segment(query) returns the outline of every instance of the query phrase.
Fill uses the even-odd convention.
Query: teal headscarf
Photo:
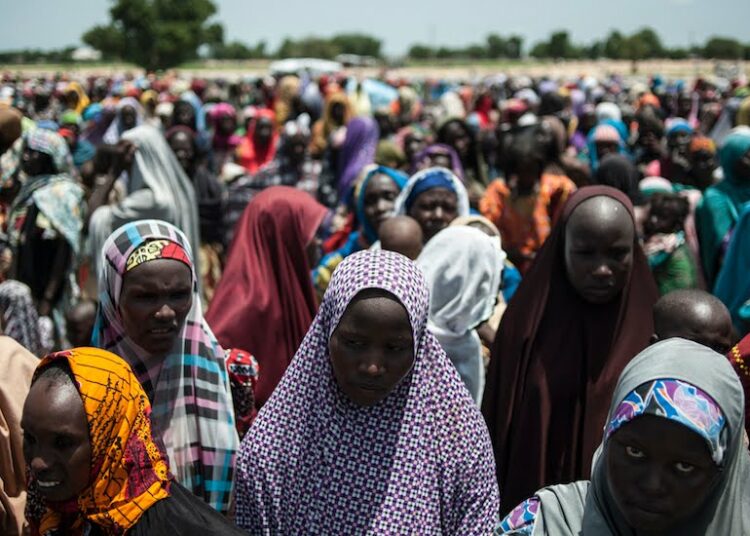
[[[378,241],[377,230],[372,227],[367,220],[364,213],[364,205],[366,188],[370,180],[375,176],[381,174],[388,176],[395,183],[398,188],[399,192],[403,189],[408,179],[406,175],[399,171],[385,166],[376,166],[367,173],[361,183],[357,191],[355,208],[358,221],[360,221],[365,237],[370,245]]]
[[[722,245],[737,222],[743,205],[750,200],[750,178],[741,178],[736,176],[734,169],[738,161],[750,148],[750,128],[737,128],[727,137],[719,152],[719,157],[725,178],[718,184],[708,188],[697,210],[697,228],[701,244],[701,258],[706,276],[709,282],[713,281],[721,265],[720,261]]]

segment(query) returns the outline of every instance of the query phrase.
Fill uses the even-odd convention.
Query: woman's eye
[[[345,337],[344,342],[347,346],[354,348],[360,348],[364,346],[363,342],[352,339],[346,339]]]
[[[629,446],[625,446],[625,450],[628,456],[633,457],[631,458],[641,459],[645,457],[645,454],[639,449],[635,447]]]
[[[675,468],[676,468],[678,472],[685,474],[690,473],[695,470],[695,466],[691,464],[684,462],[679,462],[675,464]]]
[[[55,440],[55,447],[59,449],[64,449],[70,447],[73,443],[73,442],[70,437],[62,436],[58,436]]]

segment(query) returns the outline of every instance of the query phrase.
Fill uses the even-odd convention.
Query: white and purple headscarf
[[[365,250],[349,257],[337,268],[315,320],[276,391],[267,402],[241,446],[238,464],[236,524],[254,534],[489,534],[495,524],[499,503],[491,443],[482,417],[435,337],[426,328],[430,295],[423,274],[413,262],[394,252]],[[369,408],[356,406],[340,391],[332,372],[328,349],[329,340],[349,304],[362,290],[378,288],[393,294],[407,310],[415,342],[415,362],[410,372],[384,400]]]

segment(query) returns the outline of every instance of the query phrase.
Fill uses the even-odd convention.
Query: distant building
[[[72,52],[71,57],[73,61],[87,62],[88,61],[97,61],[101,60],[102,56],[102,52],[90,47],[84,46],[76,49]]]

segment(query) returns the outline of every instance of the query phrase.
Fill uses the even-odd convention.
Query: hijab
[[[647,346],[653,331],[652,308],[659,296],[645,256],[638,243],[634,243],[632,268],[622,292],[609,303],[600,305],[589,304],[578,295],[568,280],[564,258],[565,227],[574,209],[592,197],[605,196],[618,201],[633,218],[633,206],[623,192],[604,186],[592,186],[580,189],[568,199],[561,216],[518,289],[503,316],[493,347],[482,406],[496,453],[499,483],[504,495],[504,506],[509,509],[546,484],[587,478],[594,450],[601,440],[606,404],[619,374],[632,356]]]
[[[252,353],[258,360],[261,370],[256,397],[257,404],[262,406],[277,385],[312,321],[317,307],[306,251],[326,213],[326,209],[309,195],[290,187],[277,186],[266,189],[253,198],[244,211],[235,229],[235,235],[227,260],[224,272],[206,316],[220,342],[226,347],[242,348]]]
[[[750,309],[747,304],[750,299],[750,279],[747,274],[750,267],[750,206],[745,206],[736,225],[722,266],[717,277],[713,292],[727,307],[731,314],[734,326],[738,333],[743,335],[747,332],[750,319]]]
[[[81,115],[85,109],[89,106],[90,100],[88,96],[81,85],[77,81],[73,81],[68,84],[66,89],[66,93],[74,92],[78,96],[78,100],[75,108],[73,111]]]
[[[129,177],[127,197],[118,204],[102,206],[93,213],[89,225],[90,242],[93,262],[98,263],[104,242],[114,230],[132,221],[151,218],[165,221],[176,226],[188,237],[192,251],[199,251],[199,221],[197,204],[193,184],[182,168],[161,132],[152,126],[143,125],[124,133],[123,138],[133,143],[137,149]]]
[[[374,244],[378,239],[377,230],[371,226],[366,217],[364,211],[365,197],[367,186],[372,178],[378,175],[384,175],[391,179],[398,188],[399,192],[403,189],[408,179],[402,172],[385,166],[374,166],[365,175],[361,182],[356,186],[355,193],[355,210],[357,219],[360,223],[362,230],[366,239],[369,244]]]
[[[24,458],[22,440],[23,432],[20,425],[24,403],[30,387],[33,373],[39,361],[35,356],[10,337],[0,335],[0,532],[8,536],[19,536],[24,533],[24,528],[27,524],[25,520],[24,512],[26,501],[26,463]]]
[[[340,150],[337,163],[337,184],[339,200],[344,200],[351,190],[364,167],[374,162],[379,136],[379,130],[377,122],[369,117],[356,117],[347,124],[346,136]]]
[[[116,230],[105,242],[102,253],[99,286],[99,305],[92,341],[92,345],[119,354],[130,364],[152,402],[154,429],[164,442],[176,480],[220,512],[228,512],[233,480],[233,466],[239,439],[236,430],[230,387],[224,352],[203,316],[191,244],[183,233],[169,223],[156,220],[142,220],[130,223]],[[145,350],[132,341],[126,332],[120,310],[120,298],[128,261],[136,250],[155,240],[165,241],[182,254],[180,260],[190,265],[193,283],[192,306],[171,351],[164,359],[153,360]]]
[[[460,179],[449,170],[441,167],[431,167],[420,171],[411,176],[396,200],[394,209],[395,215],[407,215],[413,203],[419,195],[433,188],[446,188],[454,192],[457,197],[457,217],[469,216],[469,204],[467,191]]]
[[[488,534],[498,509],[497,487],[492,474],[494,464],[485,427],[469,395],[436,339],[426,327],[429,301],[428,285],[417,266],[396,252],[366,250],[350,256],[337,268],[314,322],[280,384],[244,440],[238,465],[237,523],[252,533],[295,534],[307,533],[366,534]],[[354,405],[340,390],[333,375],[328,349],[330,338],[350,303],[362,290],[375,288],[391,293],[406,309],[413,332],[415,359],[411,370],[386,398],[369,408]]]
[[[30,288],[21,282],[13,280],[6,280],[0,284],[0,312],[3,322],[3,333],[16,341],[34,355],[41,355],[43,350],[39,326],[39,319]]]
[[[69,505],[63,505],[63,509],[49,508],[41,497],[29,503],[27,514],[32,526],[32,535],[46,535],[58,532],[74,535],[84,535],[84,520],[101,527],[109,533],[124,533],[134,526],[145,512],[157,502],[169,496],[169,464],[166,456],[152,436],[149,401],[140,384],[125,361],[109,352],[93,348],[78,348],[46,356],[39,364],[35,373],[35,378],[50,364],[63,361],[69,367],[82,400],[88,426],[92,465],[89,486]],[[35,483],[32,479],[30,494],[34,491]]]
[[[279,135],[276,123],[276,114],[270,109],[261,108],[256,110],[254,118],[252,119],[245,135],[240,142],[237,148],[237,160],[250,174],[254,174],[265,164],[271,161],[274,157],[276,153],[279,140]],[[267,146],[264,149],[256,145],[254,136],[257,123],[261,119],[269,119],[272,123],[272,135]]]
[[[433,166],[432,162],[432,158],[436,156],[446,156],[450,158],[451,162],[451,171],[463,181],[463,166],[457,152],[451,146],[439,143],[435,143],[426,147],[414,156],[414,160],[411,164],[413,173],[425,168]]]
[[[115,110],[115,117],[103,137],[103,142],[107,144],[115,144],[121,139],[126,131],[122,123],[122,111],[127,106],[132,107],[136,113],[136,122],[135,126],[137,127],[143,123],[144,110],[138,100],[132,97],[125,97],[117,103]]]
[[[620,426],[641,415],[648,414],[670,420],[686,427],[704,439],[715,461],[721,468],[719,481],[700,510],[683,523],[663,535],[747,534],[750,529],[750,494],[747,489],[750,478],[750,460],[744,441],[744,396],[741,383],[726,358],[704,346],[682,339],[674,338],[660,342],[639,353],[624,370],[615,389],[608,415],[604,441],[595,460],[591,481],[547,488],[537,493],[540,504],[532,534],[548,536],[599,535],[635,535],[619,511],[609,489],[606,459],[609,436]]]
[[[500,246],[499,237],[491,237],[480,230],[465,226],[461,227],[449,227],[441,231],[427,243],[417,260],[417,264],[423,271],[431,291],[428,327],[446,352],[475,401],[479,401],[483,390],[484,376],[481,341],[475,329],[492,315],[499,294],[503,265],[506,255]]]

